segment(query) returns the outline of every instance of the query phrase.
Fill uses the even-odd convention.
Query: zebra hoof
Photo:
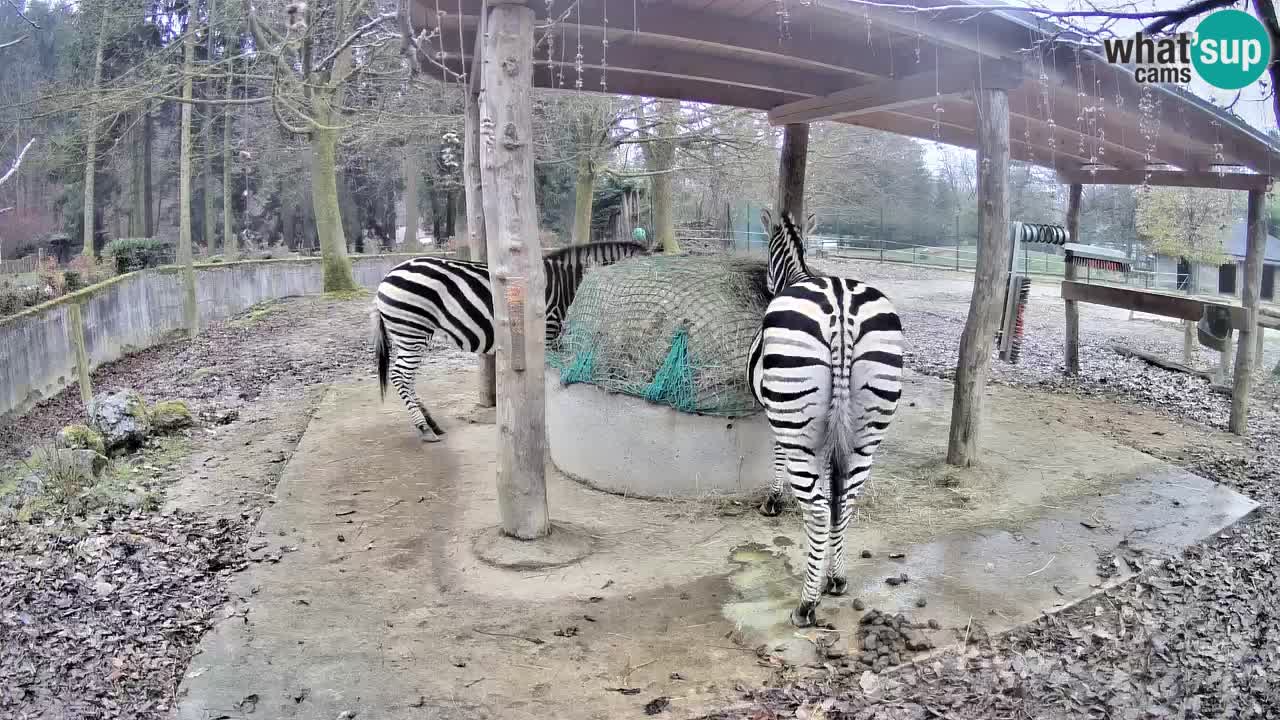
[[[792,610],[790,617],[791,623],[798,628],[805,628],[814,626],[816,623],[816,603],[802,603]]]
[[[827,583],[823,593],[831,596],[842,596],[847,592],[848,582],[846,578],[828,577]]]
[[[782,510],[781,497],[769,496],[763,502],[759,509],[760,514],[767,517],[774,517],[779,515]]]
[[[438,434],[427,431],[419,431],[421,441],[425,443],[431,443],[440,442],[441,440]]]

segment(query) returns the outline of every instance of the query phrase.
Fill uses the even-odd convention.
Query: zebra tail
[[[384,320],[381,313],[375,309],[374,316],[375,349],[380,392],[381,399],[385,400],[389,371],[389,356],[388,339]]]
[[[832,392],[831,409],[828,420],[827,435],[823,450],[829,460],[829,504],[831,529],[837,527],[841,519],[845,487],[848,477],[848,460],[855,446],[858,429],[859,415],[850,383],[852,379],[846,378],[846,390]]]

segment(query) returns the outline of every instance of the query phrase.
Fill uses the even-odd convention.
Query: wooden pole
[[[1235,358],[1234,381],[1229,427],[1231,432],[1241,435],[1247,432],[1248,399],[1252,378],[1253,355],[1256,351],[1255,333],[1261,334],[1257,325],[1267,228],[1265,208],[1265,190],[1250,190],[1248,197],[1247,220],[1247,247],[1241,296],[1246,320],[1239,330],[1239,343]]]
[[[82,401],[87,409],[92,398],[92,393],[90,377],[90,365],[86,347],[82,309],[80,303],[71,303],[68,308],[68,327],[69,339],[73,347],[79,387]]]
[[[1194,365],[1195,323],[1189,320],[1183,320],[1183,364],[1193,368]]]
[[[545,320],[545,280],[537,230],[532,139],[532,58],[534,11],[526,6],[491,0],[482,37],[483,47],[479,119],[484,216],[495,311],[498,445],[498,497],[503,534],[525,540],[546,536],[550,530],[545,482],[544,334]]]
[[[1069,376],[1079,375],[1079,306],[1075,300],[1066,300],[1065,305],[1065,374]],[[1078,242],[1079,218],[1081,208],[1083,187],[1081,184],[1071,184],[1069,190],[1069,200],[1066,218],[1066,228],[1070,242]],[[1077,267],[1069,260],[1065,265],[1065,280],[1077,280]]]
[[[1008,167],[1010,155],[1008,91],[998,88],[981,88],[976,91],[978,135],[977,163],[978,171],[977,198],[979,208],[977,260],[969,312],[960,343],[953,399],[947,458],[949,464],[970,467],[977,459],[983,395],[990,361],[994,333],[999,319],[1006,272],[1010,266],[1012,245],[1008,224]]]
[[[785,125],[781,152],[776,200],[779,215],[783,212],[789,212],[797,225],[802,229],[806,227],[806,220],[804,212],[804,191],[809,139],[809,127],[807,123],[794,123]]]
[[[488,262],[488,249],[485,222],[481,176],[479,144],[479,93],[466,93],[467,104],[464,125],[464,161],[463,170],[465,190],[465,207],[470,259],[479,262]],[[495,356],[481,354],[477,360],[478,406],[483,407],[495,407],[496,400]],[[483,29],[479,29],[481,39],[475,45],[480,46],[483,41]],[[478,69],[473,66],[473,72]]]

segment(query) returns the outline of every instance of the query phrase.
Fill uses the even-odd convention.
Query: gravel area
[[[1154,557],[1129,550],[1112,561],[1127,563],[1139,575],[1099,596],[1004,635],[989,637],[978,622],[936,659],[874,675],[855,663],[828,664],[825,668],[790,669],[767,687],[746,691],[740,704],[707,716],[707,720],[973,718],[1280,718],[1280,686],[1273,680],[1280,669],[1280,578],[1274,560],[1280,540],[1280,417],[1277,387],[1264,372],[1253,396],[1244,458],[1209,449],[1169,460],[1254,498],[1262,507],[1239,525],[1175,557]],[[1028,312],[1021,364],[992,363],[991,382],[1108,398],[1156,409],[1209,432],[1225,430],[1230,400],[1209,391],[1208,382],[1119,357],[1110,346],[1120,344],[1180,359],[1181,327],[1142,316],[1130,322],[1126,312],[1085,305],[1081,329],[1081,377],[1062,378],[1063,305],[1050,288],[1036,288]],[[901,266],[828,262],[827,271],[844,272],[885,288],[900,306],[912,351],[908,365],[923,373],[945,377],[951,375],[969,294],[951,289],[958,275]],[[1197,364],[1210,369],[1217,354],[1199,350]],[[920,291],[921,284],[934,286],[936,292]]]

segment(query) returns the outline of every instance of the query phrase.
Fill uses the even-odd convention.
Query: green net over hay
[[[558,345],[547,348],[548,364],[558,371],[563,384],[590,383],[606,390],[635,396],[685,412],[727,416],[750,415],[758,410],[747,381],[746,363],[751,340],[759,327],[767,302],[764,262],[721,256],[653,256],[632,258],[616,264],[588,269],[568,313]]]

